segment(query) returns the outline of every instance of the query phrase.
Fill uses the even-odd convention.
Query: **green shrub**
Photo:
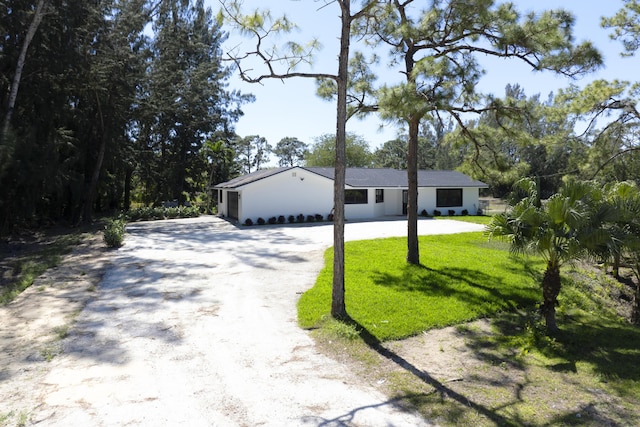
[[[168,207],[170,208],[165,208],[165,212],[166,218],[171,219],[178,218],[180,214],[179,208],[177,207]]]
[[[254,224],[251,218],[247,218],[244,223],[247,226],[252,226]]]
[[[197,206],[180,206],[178,207],[179,217],[182,218],[194,218],[200,216],[201,212],[201,209]]]
[[[197,206],[177,206],[175,207],[142,207],[129,210],[126,214],[126,218],[131,222],[140,221],[145,221],[169,219],[182,218],[191,218],[200,216],[201,212],[200,208]]]
[[[111,219],[106,223],[103,237],[104,241],[108,247],[113,248],[118,248],[122,246],[124,238],[126,223],[125,219]]]
[[[295,221],[296,220],[294,215],[289,215],[288,218],[288,222],[290,223],[294,223]]]

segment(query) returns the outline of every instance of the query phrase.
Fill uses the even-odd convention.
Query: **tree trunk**
[[[93,207],[97,192],[97,186],[106,150],[107,137],[106,132],[107,132],[100,102],[97,93],[96,95],[96,99],[98,111],[98,116],[100,123],[100,144],[98,148],[98,153],[97,157],[88,187],[85,192],[85,196],[83,212],[83,222],[88,224],[92,222]]]
[[[613,261],[612,269],[612,273],[613,277],[617,280],[620,280],[619,270],[620,264],[620,255],[618,254],[614,254]]]
[[[339,2],[341,7],[341,31],[338,74],[337,79],[337,112],[334,189],[334,250],[331,316],[337,319],[343,319],[347,317],[345,301],[344,260],[344,233],[345,211],[344,207],[345,195],[346,138],[347,104],[348,67],[351,19],[350,12],[350,0],[343,0]]]
[[[44,15],[44,11],[47,0],[39,0],[36,6],[33,19],[27,31],[22,45],[12,82],[8,102],[7,109],[2,128],[2,133],[0,136],[0,142],[4,142],[9,129],[10,123],[15,106],[22,73],[25,64],[28,48]]]
[[[409,124],[409,135],[407,161],[408,192],[407,205],[407,229],[408,227],[407,242],[408,247],[407,256],[407,262],[416,265],[420,265],[418,233],[418,139],[420,119],[413,118]]]
[[[129,211],[131,206],[131,193],[132,181],[133,169],[128,166],[125,172],[124,191],[123,209],[126,211]]]
[[[557,298],[559,294],[561,286],[560,270],[558,265],[549,260],[542,281],[543,295],[543,304],[541,308],[543,314],[545,318],[546,326],[548,332],[553,334],[559,331],[556,321],[556,313],[555,308],[557,304]]]

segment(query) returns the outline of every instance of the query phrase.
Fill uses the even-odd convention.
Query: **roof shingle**
[[[402,170],[375,168],[347,168],[345,178],[347,186],[355,188],[407,188],[407,172]],[[488,188],[485,183],[473,179],[462,173],[455,171],[443,171],[422,170],[418,172],[418,187],[441,187],[448,188],[473,187]],[[215,188],[237,188],[291,169],[294,167],[284,167],[257,171],[231,180],[227,182],[216,185]],[[332,180],[334,179],[334,168],[326,167],[302,167],[300,168]]]

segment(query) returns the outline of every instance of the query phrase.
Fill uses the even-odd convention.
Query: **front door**
[[[408,203],[408,190],[403,190],[402,195],[402,213],[403,215],[407,215],[408,213],[407,207]]]

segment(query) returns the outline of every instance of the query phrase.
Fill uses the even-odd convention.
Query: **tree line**
[[[88,2],[76,0],[39,0],[36,5],[25,0],[6,0],[0,9],[0,86],[2,129],[0,136],[0,232],[8,232],[15,226],[31,226],[59,221],[75,224],[81,221],[90,222],[95,212],[129,208],[133,200],[146,204],[201,197],[209,183],[211,154],[207,141],[226,141],[235,137],[234,124],[242,114],[241,105],[252,100],[251,96],[226,87],[232,69],[221,61],[221,45],[227,36],[201,1],[136,0]]]

